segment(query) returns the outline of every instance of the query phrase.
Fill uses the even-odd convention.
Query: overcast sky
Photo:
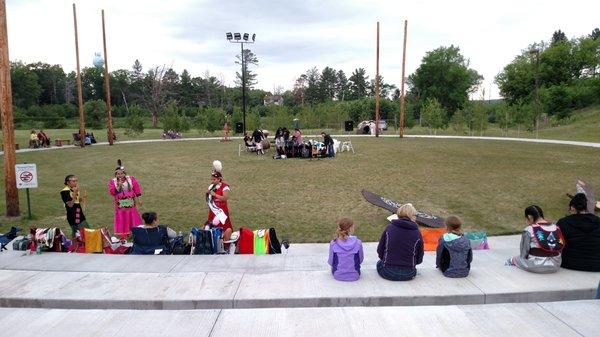
[[[256,43],[248,46],[259,58],[259,66],[255,68],[259,88],[272,91],[277,85],[290,90],[296,78],[313,66],[321,70],[326,66],[344,70],[348,78],[355,68],[364,67],[371,79],[375,74],[376,36],[376,21],[381,25],[380,72],[386,82],[400,86],[402,54],[403,22],[408,19],[408,34],[406,70],[407,76],[417,68],[426,52],[442,46],[457,45],[474,69],[484,76],[483,86],[493,99],[499,96],[494,78],[502,68],[531,43],[549,39],[555,30],[562,29],[569,38],[588,34],[600,24],[600,1],[516,0],[491,1],[439,0],[408,1],[358,0],[333,1],[321,0],[252,1],[132,0],[77,1],[51,0],[7,0],[10,59],[28,62],[39,61],[62,65],[66,71],[75,70],[75,52],[73,28],[72,3],[77,5],[81,67],[91,66],[95,52],[102,52],[101,9],[105,10],[107,32],[109,69],[130,68],[137,57],[145,68],[164,64],[172,66],[179,74],[185,68],[194,76],[204,76],[207,71],[231,86],[239,67],[233,62],[241,46],[227,42],[225,32],[257,33]]]

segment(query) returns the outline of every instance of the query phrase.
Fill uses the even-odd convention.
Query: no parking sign
[[[38,186],[37,171],[36,164],[15,164],[16,178],[16,184],[18,189],[29,188],[37,188]]]

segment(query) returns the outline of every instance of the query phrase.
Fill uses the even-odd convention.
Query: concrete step
[[[600,300],[540,303],[404,307],[360,307],[304,308],[240,309],[147,311],[124,310],[87,310],[0,308],[0,323],[3,335],[11,336],[105,336],[256,336],[424,336],[597,336],[600,328]]]
[[[435,267],[435,253],[427,252],[423,264],[418,267],[418,276],[410,282],[393,282],[382,279],[375,270],[376,256],[376,243],[365,243],[365,260],[360,281],[347,283],[334,280],[326,264],[328,244],[313,244],[295,245],[285,254],[265,256],[242,255],[208,256],[116,256],[97,254],[68,254],[46,253],[39,255],[28,255],[21,252],[0,252],[0,306],[12,307],[92,309],[204,309],[306,307],[442,305],[537,302],[588,299],[594,298],[600,277],[600,273],[581,272],[562,269],[555,274],[545,275],[528,273],[513,267],[504,266],[504,260],[517,253],[518,236],[489,239],[493,250],[475,251],[470,276],[462,279],[445,278]]]

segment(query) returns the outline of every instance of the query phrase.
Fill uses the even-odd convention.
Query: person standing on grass
[[[223,241],[229,241],[232,233],[232,225],[228,207],[228,199],[230,188],[228,184],[224,182],[221,172],[215,169],[211,174],[211,182],[206,193],[206,201],[209,209],[208,214],[208,221],[215,227],[221,228],[223,231]],[[226,251],[229,245],[227,242],[224,247]]]
[[[123,237],[129,236],[131,232],[131,228],[142,225],[142,220],[138,211],[137,207],[142,205],[141,192],[141,188],[138,182],[134,176],[126,175],[125,169],[122,165],[120,158],[118,164],[115,170],[115,177],[108,182],[108,188],[109,194],[114,198],[114,234]]]
[[[334,149],[334,144],[333,140],[330,135],[329,135],[324,132],[321,133],[321,134],[323,138],[324,145],[326,149],[326,153],[327,157],[331,158],[335,156]]]
[[[379,260],[376,265],[377,271],[382,278],[393,281],[407,281],[412,279],[417,275],[416,265],[422,263],[424,252],[423,239],[421,234],[415,221],[417,212],[413,205],[409,203],[399,207],[397,212],[399,219],[391,221],[382,234],[377,249]]]
[[[71,228],[72,234],[72,238],[76,238],[77,232],[82,228],[89,228],[81,206],[81,194],[78,185],[78,178],[74,175],[70,174],[65,177],[64,184],[64,188],[60,191],[61,198],[65,206],[67,220]]]
[[[562,252],[562,262],[561,267],[568,269],[587,271],[600,271],[600,217],[593,214],[588,213],[587,198],[584,193],[577,193],[571,200],[569,204],[569,210],[572,214],[558,220],[557,225],[564,236],[565,242],[565,246]]]
[[[352,220],[347,218],[343,218],[339,221],[337,230],[335,235],[335,239],[330,242],[328,264],[331,266],[334,279],[341,281],[357,281],[360,277],[360,266],[364,258],[362,243],[357,237],[352,235],[354,231],[354,224]]]

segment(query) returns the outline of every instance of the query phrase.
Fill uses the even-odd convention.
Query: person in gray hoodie
[[[459,278],[468,276],[470,269],[470,264],[472,261],[472,251],[469,239],[463,235],[461,230],[462,224],[460,219],[456,216],[451,215],[446,220],[447,232],[439,240],[436,252],[436,267],[440,269],[444,276],[452,278]]]
[[[351,235],[354,231],[354,224],[352,220],[347,218],[343,218],[339,221],[336,233],[336,238],[330,242],[328,263],[331,267],[333,276],[336,280],[343,281],[357,281],[360,277],[360,266],[364,258],[362,243],[356,236]]]

